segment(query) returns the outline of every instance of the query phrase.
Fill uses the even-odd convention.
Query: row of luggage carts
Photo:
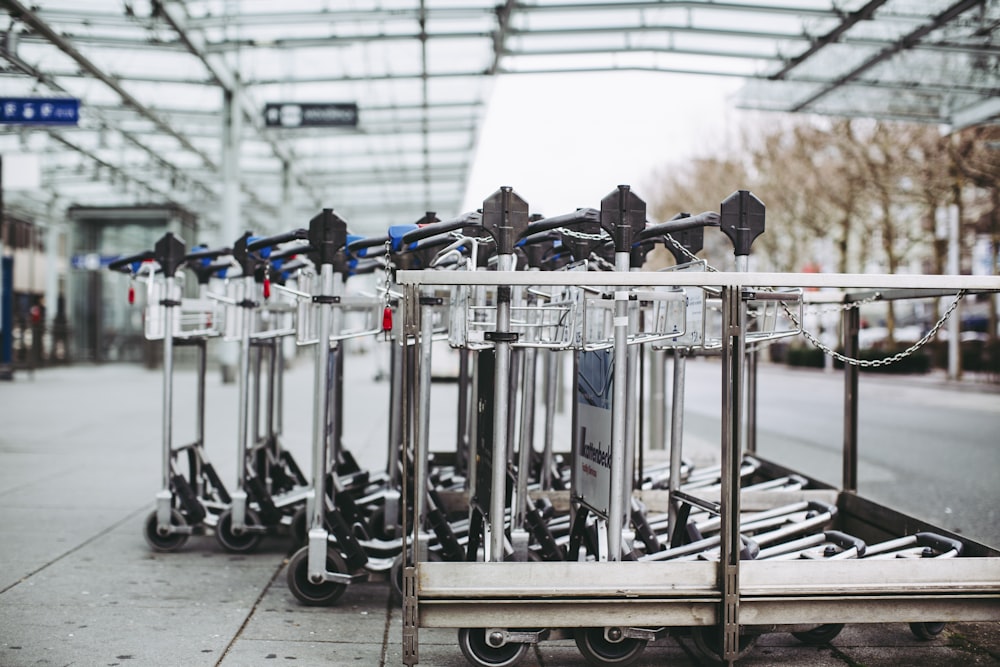
[[[716,210],[649,223],[644,202],[627,186],[619,186],[593,208],[550,217],[534,216],[512,188],[499,188],[475,211],[442,221],[433,213],[375,236],[353,236],[336,212],[325,208],[304,228],[262,238],[247,232],[227,248],[189,248],[169,232],[152,249],[111,263],[146,289],[146,337],[163,343],[162,486],[143,529],[154,551],[179,550],[192,535],[212,532],[226,551],[250,552],[266,534],[288,535],[295,549],[287,567],[288,588],[303,605],[332,605],[357,581],[384,576],[403,605],[403,663],[419,663],[419,627],[457,627],[459,650],[472,665],[514,665],[535,642],[571,638],[590,664],[632,665],[649,642],[670,634],[689,644],[706,663],[733,663],[748,652],[761,632],[788,628],[804,643],[828,643],[848,621],[864,621],[857,604],[838,604],[833,614],[816,611],[825,592],[781,580],[788,563],[948,560],[968,555],[968,543],[932,528],[874,530],[857,521],[837,491],[745,452],[746,359],[768,342],[801,334],[804,292],[789,279],[751,285],[747,259],[753,242],[764,230],[764,204],[749,191],[736,191]],[[391,349],[386,406],[389,426],[385,469],[363,470],[342,441],[345,343],[367,337]],[[237,480],[227,489],[209,461],[203,443],[207,342],[215,338],[238,342]],[[692,355],[721,356],[723,445],[718,466],[695,465],[683,455],[685,362]],[[313,355],[311,462],[303,467],[281,443],[285,350],[288,339]],[[672,398],[649,408],[670,415],[670,460],[648,462],[642,444],[646,359],[670,358],[674,373]],[[433,354],[443,340],[460,355],[455,442],[430,443]],[[174,346],[197,349],[197,437],[179,447],[172,438]],[[717,272],[698,257],[707,230],[720,229],[733,243],[736,272]],[[905,619],[919,638],[933,638],[956,612],[941,604]],[[573,425],[556,433],[556,405],[568,376]],[[649,272],[646,257],[659,246],[675,259],[670,269]],[[978,591],[980,613],[997,614],[997,587]],[[741,585],[740,572],[751,563],[768,563],[761,576]],[[347,282],[366,274],[371,294],[348,293]],[[798,601],[797,623],[777,622],[790,601]],[[888,604],[900,596],[884,587],[866,591]]]

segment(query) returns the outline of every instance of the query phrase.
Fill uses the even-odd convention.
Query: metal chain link
[[[566,227],[561,227],[561,233],[562,235],[583,240],[602,240],[610,237],[607,233],[602,230],[602,232],[598,234],[590,234],[570,229]]]
[[[894,355],[876,360],[865,360],[848,357],[840,353],[819,341],[816,336],[804,329],[801,329],[801,334],[815,346],[831,357],[844,363],[864,368],[873,368],[886,366],[898,362],[914,353],[932,339],[948,320],[962,299],[966,294],[966,290],[960,290],[953,301],[942,316],[924,336],[908,348]],[[801,326],[786,306],[782,304],[786,314],[796,326]]]
[[[953,301],[942,316],[924,336],[908,348],[894,355],[876,360],[862,360],[848,357],[824,344],[812,333],[802,328],[800,324],[788,308],[786,304],[782,303],[782,307],[786,315],[801,331],[802,335],[814,345],[826,354],[844,363],[865,368],[872,368],[886,366],[898,362],[914,353],[929,342],[945,324],[966,294],[966,290],[960,290]],[[870,297],[847,304],[841,304],[834,307],[828,306],[824,308],[810,311],[811,313],[840,312],[858,308],[882,299],[882,294],[877,292]],[[665,238],[690,259],[697,261],[698,258],[669,234]],[[707,270],[718,272],[716,268],[706,264]]]
[[[876,292],[873,296],[846,304],[828,305],[821,308],[809,309],[809,314],[817,314],[829,312],[841,312],[857,308],[872,303],[881,299],[881,293]],[[692,253],[669,234],[664,236],[673,246],[677,248],[692,261],[700,261],[697,256]],[[706,263],[706,269],[710,272],[718,272],[718,269]]]
[[[827,305],[823,307],[813,308],[808,309],[805,313],[812,314],[821,314],[833,312],[842,312],[859,308],[864,305],[873,303],[881,299],[883,294],[876,292],[870,297],[844,304]]]
[[[668,233],[665,237],[674,247],[678,249],[686,256],[693,261],[701,261],[698,257],[685,247]],[[706,272],[717,272],[720,271],[706,262]]]

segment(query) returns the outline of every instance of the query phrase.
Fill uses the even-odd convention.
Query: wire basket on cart
[[[163,340],[165,333],[165,313],[168,302],[175,304],[170,334],[175,338],[193,338],[218,336],[222,333],[225,323],[224,308],[216,301],[206,298],[190,298],[182,297],[183,285],[178,282],[174,284],[170,294],[162,274],[152,268],[137,274],[138,278],[146,283],[146,305],[144,313],[144,335],[147,340]]]
[[[511,346],[556,349],[566,349],[573,345],[575,326],[578,319],[576,301],[571,297],[576,288],[567,288],[556,291],[550,289],[530,286],[515,288],[510,311],[510,332],[517,334],[517,341]],[[468,286],[458,285],[452,289],[449,341],[453,347],[466,347],[473,350],[491,347],[492,343],[487,338],[487,333],[496,330],[497,309],[496,305],[497,287],[484,285]]]
[[[654,287],[615,292],[602,290],[597,293],[581,289],[580,303],[582,312],[579,341],[583,350],[607,349],[614,345],[614,307],[616,299],[628,295],[630,325],[627,341],[629,345],[634,345],[660,342],[679,338],[685,335],[687,324],[687,298],[683,290],[672,287]]]

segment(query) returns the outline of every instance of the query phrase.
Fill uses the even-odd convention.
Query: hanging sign
[[[58,125],[78,125],[80,99],[70,98],[6,98],[0,97],[0,123],[13,124]]]
[[[264,118],[266,127],[292,128],[304,127],[356,127],[358,123],[358,107],[356,103],[266,103],[264,111]]]

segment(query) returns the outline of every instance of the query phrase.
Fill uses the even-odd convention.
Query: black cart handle
[[[275,246],[293,240],[303,240],[308,239],[308,230],[300,228],[291,231],[267,237],[256,238],[251,242],[247,244],[247,252],[253,252],[265,248]]]
[[[466,213],[451,219],[427,224],[404,234],[401,240],[404,247],[419,240],[457,230],[463,227],[473,225],[480,225],[482,220],[482,214],[478,211]]]

